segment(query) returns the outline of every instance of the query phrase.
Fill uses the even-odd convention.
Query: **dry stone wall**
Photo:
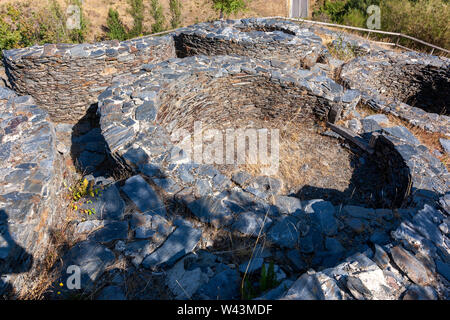
[[[389,51],[382,51],[366,56],[357,58],[344,65],[340,76],[344,84],[350,88],[360,90],[367,104],[376,110],[397,115],[413,124],[430,131],[450,134],[449,122],[450,90],[450,59],[416,53],[407,53],[401,54]]]
[[[219,21],[211,23],[202,23],[178,30],[174,35],[177,46],[178,57],[182,57],[201,54],[208,55],[238,55],[261,59],[276,60],[282,61],[294,67],[309,68],[316,63],[325,48],[322,44],[322,39],[306,28],[301,27],[295,23],[271,19],[255,18],[250,19]]]
[[[91,104],[96,103],[98,95],[108,87],[115,78],[139,71],[141,65],[145,63],[159,62],[175,57],[175,51],[172,37],[145,37],[122,42],[112,41],[93,44],[81,44],[77,45],[63,44],[49,44],[27,48],[4,51],[4,62],[9,79],[13,89],[19,93],[31,95],[36,99],[37,103],[48,111],[53,121],[62,122],[74,122],[81,118]]]
[[[54,126],[49,120],[47,112],[37,107],[31,96],[19,96],[11,90],[0,88],[0,266],[0,293],[10,290],[6,287],[12,285],[15,289],[25,287],[24,276],[31,273],[35,275],[44,257],[44,253],[51,241],[51,230],[64,222],[66,211],[66,207],[60,195],[63,190],[62,181],[64,167],[59,154],[56,149],[56,139]]]

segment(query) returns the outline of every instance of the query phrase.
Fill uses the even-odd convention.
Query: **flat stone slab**
[[[141,212],[149,212],[163,216],[166,216],[166,211],[165,206],[156,192],[141,176],[137,175],[126,180],[125,184],[122,189],[125,193],[136,205]]]
[[[392,257],[397,266],[406,273],[409,278],[417,284],[425,286],[431,284],[433,281],[433,279],[423,264],[415,257],[410,253],[401,247],[397,245],[390,250]]]
[[[201,237],[202,232],[198,229],[186,225],[182,225],[175,230],[160,247],[144,259],[142,265],[147,268],[166,267],[173,265],[176,261],[194,250]]]

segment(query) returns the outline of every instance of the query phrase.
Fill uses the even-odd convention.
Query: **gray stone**
[[[186,226],[180,226],[174,231],[160,247],[144,259],[142,265],[147,268],[164,267],[169,267],[175,263],[176,261],[194,250],[201,237],[201,230]]]
[[[281,213],[288,214],[295,214],[303,209],[302,208],[302,207],[300,199],[294,197],[282,196],[276,196],[275,199],[275,204],[280,211]]]
[[[401,247],[397,245],[390,250],[392,257],[396,265],[415,283],[424,286],[431,284],[433,280],[432,277],[428,274],[427,270],[423,264],[415,257],[410,253]]]
[[[78,243],[73,247],[70,250],[63,258],[64,264],[66,267],[62,270],[66,270],[68,266],[73,265],[79,266],[81,270],[81,287],[85,290],[91,288],[96,280],[102,275],[106,268],[113,264],[115,260],[115,257],[112,251],[93,241],[89,240]],[[66,284],[66,278],[71,275],[64,275],[61,282]]]
[[[245,212],[238,215],[234,223],[232,224],[231,229],[239,232],[248,236],[256,236],[260,233],[261,229],[263,233],[269,228],[273,221],[268,217],[265,218],[262,214],[256,214],[252,212]]]
[[[218,228],[230,225],[233,221],[233,217],[231,211],[226,207],[224,205],[220,199],[214,196],[206,196],[192,202],[188,203],[188,207],[191,212],[198,218],[202,221],[210,224],[217,228]]]
[[[126,180],[125,184],[122,189],[125,193],[136,205],[141,212],[146,212],[148,211],[158,215],[165,216],[166,212],[165,206],[161,200],[159,196],[151,186],[140,176],[136,175]]]
[[[107,243],[116,240],[127,239],[128,235],[128,221],[117,221],[119,222],[113,221],[115,222],[109,222],[105,224],[103,228],[93,233],[91,238],[99,242],[103,243]]]
[[[365,119],[372,120],[379,124],[380,125],[388,125],[389,123],[389,121],[386,115],[382,114],[374,114],[376,115],[371,115],[364,118]]]
[[[321,285],[318,279],[316,274],[311,274],[305,273],[299,277],[289,289],[285,295],[280,299],[285,300],[324,300],[325,298],[324,294],[322,290]]]
[[[288,289],[292,286],[294,282],[291,280],[284,280],[282,283],[275,288],[268,291],[263,295],[255,299],[256,300],[277,300],[284,296]]]
[[[253,177],[251,175],[244,171],[240,171],[238,172],[233,174],[232,177],[232,181],[239,185],[239,186],[244,187],[248,184]]]
[[[419,140],[406,128],[402,126],[395,126],[393,127],[383,128],[383,131],[412,145],[417,146],[421,144]]]
[[[97,300],[127,300],[125,295],[122,289],[118,286],[107,286],[101,291],[97,298]]]
[[[437,300],[438,298],[436,293],[433,288],[429,286],[425,286],[425,287],[413,284],[408,288],[403,297],[403,300]]]
[[[441,145],[446,153],[449,154],[450,154],[450,139],[448,139],[440,138],[439,140],[441,144]]]
[[[282,216],[278,221],[274,222],[272,227],[269,230],[267,234],[267,240],[281,247],[294,248],[298,243],[299,233],[298,235],[297,225],[298,221],[296,218],[289,216]]]
[[[239,271],[242,273],[247,273],[249,274],[257,272],[257,271],[261,270],[264,260],[263,258],[254,258],[250,261],[247,261],[239,265]]]
[[[239,271],[232,269],[227,269],[212,277],[208,283],[203,285],[197,292],[196,298],[202,299],[213,300],[227,300],[238,299],[240,296],[240,280]]]
[[[436,260],[436,268],[437,272],[438,272],[449,281],[450,281],[450,264],[443,262],[439,260]]]

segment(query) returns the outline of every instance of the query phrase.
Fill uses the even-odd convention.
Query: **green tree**
[[[223,19],[225,15],[226,16],[240,12],[246,9],[247,5],[250,0],[213,0],[213,7],[215,10],[220,12],[220,19]]]
[[[143,29],[144,11],[144,7],[143,0],[128,0],[130,7],[127,12],[132,16],[133,20],[133,26],[129,33],[129,37],[131,38],[136,37],[143,35]]]
[[[171,25],[172,29],[175,29],[181,26],[182,21],[181,20],[181,13],[182,5],[180,1],[178,0],[170,0],[169,2],[169,6],[171,14]]]
[[[161,32],[165,30],[165,18],[162,7],[158,0],[151,0],[151,6],[150,11],[152,16],[154,20],[154,22],[151,27],[151,31],[152,33],[156,33]]]
[[[118,11],[111,8],[110,8],[108,13],[107,24],[108,32],[107,34],[109,39],[116,39],[120,41],[126,40],[128,37],[127,32],[123,23],[120,18]]]

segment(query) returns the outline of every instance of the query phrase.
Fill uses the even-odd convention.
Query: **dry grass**
[[[299,121],[284,121],[280,120],[269,123],[262,123],[255,125],[262,128],[267,127],[279,129],[280,134],[279,163],[279,170],[271,176],[284,182],[282,192],[287,193],[296,192],[304,186],[312,186],[322,188],[328,188],[343,191],[347,189],[352,176],[353,171],[349,164],[350,162],[351,153],[339,146],[339,143],[334,139],[320,135],[320,132],[325,131],[325,124],[316,122],[312,119]],[[244,170],[254,176],[265,175],[270,166],[259,163],[255,164],[246,163],[242,165],[236,166],[227,171],[228,177],[237,171]]]

